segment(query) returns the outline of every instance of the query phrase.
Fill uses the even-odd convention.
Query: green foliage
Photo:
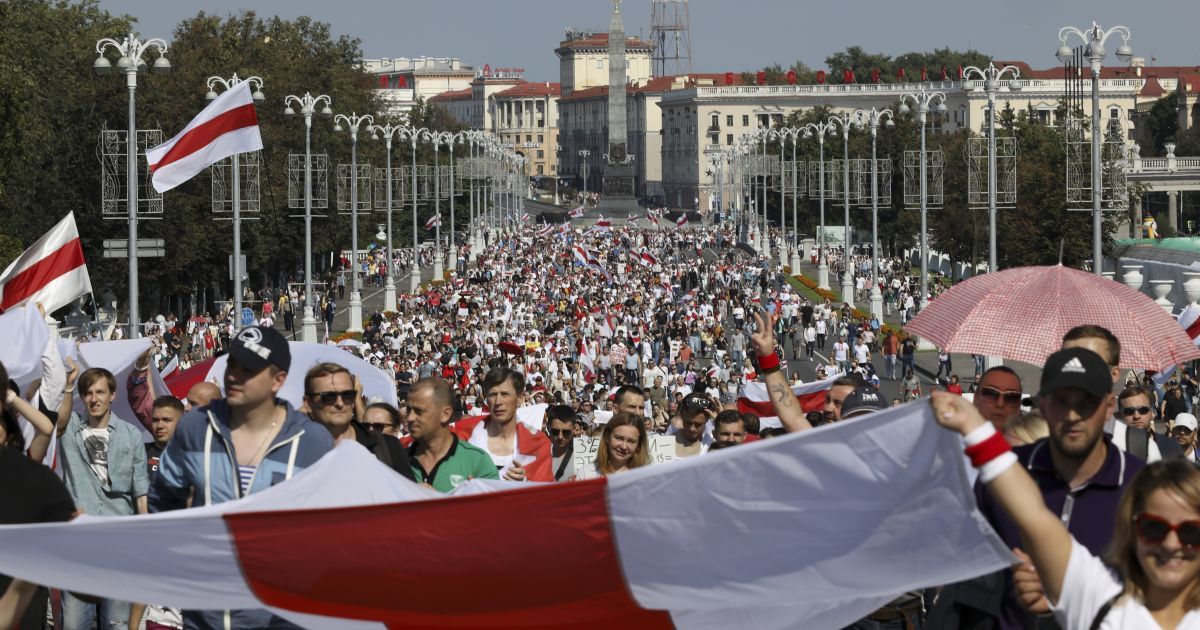
[[[1176,92],[1172,92],[1164,98],[1158,100],[1152,107],[1144,122],[1146,131],[1151,141],[1151,146],[1142,148],[1141,154],[1146,157],[1159,156],[1165,156],[1164,144],[1174,140],[1178,130],[1178,101]],[[1189,154],[1181,153],[1177,151],[1177,155],[1191,155]]]
[[[857,84],[870,82],[872,70],[879,70],[879,82],[884,83],[919,80],[922,67],[926,69],[929,80],[938,80],[943,67],[951,79],[956,78],[958,65],[986,67],[991,58],[973,49],[964,52],[943,48],[928,52],[908,52],[894,58],[887,54],[866,52],[861,46],[851,46],[844,51],[833,53],[826,58],[826,82],[833,84],[843,83],[843,70],[853,70]],[[785,84],[788,69],[796,70],[798,84],[816,84],[818,72],[798,60],[787,69],[776,63],[761,69],[765,74],[766,85]],[[754,84],[757,80],[757,71],[747,71],[740,74],[743,83]],[[904,69],[905,77],[901,80],[898,75],[900,69]]]
[[[18,238],[5,234],[0,234],[0,269],[4,269],[23,252],[24,247]]]
[[[96,41],[107,36],[119,40],[133,27],[129,17],[114,17],[101,9],[97,0],[11,0],[0,3],[0,44],[8,51],[37,51],[33,54],[10,55],[0,66],[0,204],[7,220],[0,241],[0,255],[11,258],[70,211],[75,211],[96,293],[114,292],[123,304],[127,287],[126,260],[101,258],[102,239],[128,237],[126,221],[103,221],[97,143],[100,129],[125,129],[128,98],[122,74],[93,75]],[[302,116],[283,115],[285,95],[329,95],[334,112],[366,114],[378,111],[373,78],[361,69],[362,53],[358,39],[333,35],[328,24],[305,17],[289,20],[246,11],[222,17],[202,12],[182,21],[171,33],[141,33],[139,37],[161,37],[169,43],[170,74],[139,74],[137,94],[138,128],[161,128],[166,138],[175,134],[204,107],[209,76],[261,76],[267,100],[257,107],[263,141],[260,201],[263,210],[242,223],[242,251],[247,257],[251,286],[257,288],[302,271],[305,225],[288,206],[287,155],[304,152],[305,128]],[[229,294],[228,257],[233,247],[230,221],[216,221],[211,202],[211,175],[203,173],[164,195],[164,220],[139,222],[139,236],[167,240],[167,258],[146,260],[139,266],[144,313],[172,307],[172,298]],[[312,152],[329,154],[329,210],[315,210],[312,239],[316,271],[326,268],[330,253],[349,248],[351,219],[336,210],[336,164],[351,162],[349,133],[333,134],[333,120],[319,115],[312,120]],[[383,168],[386,159],[384,142],[374,142],[365,124],[358,135],[358,163]],[[410,115],[417,125],[442,130],[459,128],[440,110],[419,104]],[[365,248],[386,218],[380,213],[359,216],[359,247]],[[408,214],[398,208],[394,225],[398,247],[412,239]],[[394,144],[393,166],[407,165],[412,157],[404,141]],[[417,153],[420,163],[433,163],[433,150],[425,143]],[[467,200],[461,196],[459,218],[465,222]],[[440,162],[449,162],[444,146]],[[422,220],[432,211],[422,207]]]

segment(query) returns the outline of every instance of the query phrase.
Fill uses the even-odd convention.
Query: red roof
[[[606,32],[602,33],[598,33],[585,37],[561,41],[558,48],[563,49],[590,48],[602,48],[607,49],[608,45],[609,34]],[[651,44],[634,37],[626,37],[626,49],[640,49],[649,50],[652,48]]]
[[[494,94],[496,98],[507,97],[532,97],[559,96],[561,92],[561,87],[559,83],[547,82],[529,82],[520,84],[516,86]]]
[[[1159,82],[1157,76],[1150,76],[1147,79],[1142,89],[1138,95],[1140,97],[1159,98],[1165,95],[1166,93]]]
[[[1179,82],[1176,90],[1188,94],[1195,94],[1200,93],[1200,74],[1196,74],[1183,74],[1179,75]]]
[[[1189,73],[1195,73],[1200,72],[1200,66],[1152,66],[1139,68],[1127,66],[1101,66],[1101,79],[1139,78],[1148,76],[1167,77],[1174,77]],[[1020,72],[1020,79],[1062,79],[1065,71],[1061,65],[1041,70],[1035,70],[1025,61],[1008,61],[994,60],[995,66],[1000,67],[1011,65],[1017,67]],[[1084,68],[1084,77],[1090,76],[1090,70]]]
[[[432,102],[438,102],[462,100],[466,100],[472,98],[472,88],[466,88],[461,90],[453,90],[437,94],[429,99]]]

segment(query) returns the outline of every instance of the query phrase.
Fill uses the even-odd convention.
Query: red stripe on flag
[[[744,397],[739,397],[737,402],[739,410],[744,413],[753,413],[761,417],[774,417],[779,416],[772,401],[754,401]],[[822,411],[824,407],[827,390],[813,392],[796,396],[803,412]]]
[[[7,310],[25,300],[59,277],[85,264],[84,258],[79,237],[65,243],[61,247],[10,278],[3,284],[3,297],[0,301],[0,312]]]
[[[229,110],[191,129],[177,141],[159,162],[148,165],[152,172],[186,157],[207,146],[226,133],[257,125],[258,121],[255,109],[253,104],[247,104]]]
[[[255,596],[269,606],[310,614],[384,622],[392,627],[516,627],[550,625],[569,627],[672,627],[668,612],[642,610],[632,598],[622,575],[607,509],[604,479],[429,501],[335,509],[225,514],[245,578]]]
[[[1190,339],[1195,340],[1200,334],[1200,318],[1197,318],[1197,320],[1184,330]]]

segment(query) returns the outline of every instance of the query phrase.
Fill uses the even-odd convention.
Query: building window
[[[537,149],[537,158],[541,159],[544,158],[544,150],[539,149],[538,151]]]
[[[710,140],[709,144],[714,146],[719,145],[719,134],[712,134],[709,139],[711,139]]]
[[[537,174],[539,175],[543,175],[544,173],[544,166],[539,164],[538,166],[537,164]]]
[[[527,134],[525,137],[526,140],[524,141],[528,142],[532,142],[532,136],[531,134]]]
[[[544,142],[544,138],[543,134],[538,134],[537,137],[537,141],[538,143],[542,143]]]
[[[734,125],[734,119],[733,115],[727,115],[726,118],[726,126],[731,127]]]
[[[715,128],[719,128],[719,114],[711,114],[711,127]]]
[[[743,115],[742,118],[742,126],[744,127],[748,127],[749,125],[749,115]]]
[[[728,145],[732,145],[734,140],[734,138],[733,134],[727,134],[726,137],[726,144]]]

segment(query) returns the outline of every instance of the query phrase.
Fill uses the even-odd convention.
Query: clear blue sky
[[[827,54],[859,44],[869,51],[892,54],[943,47],[962,49],[970,47],[1004,60],[1025,60],[1037,69],[1056,65],[1057,29],[1063,25],[1086,26],[1094,19],[1105,27],[1120,23],[1132,29],[1134,53],[1160,65],[1200,65],[1200,41],[1195,30],[1200,21],[1200,3],[1195,0],[1150,0],[1141,4],[1120,0],[1011,0],[1001,3],[972,0],[871,0],[851,4],[794,0],[691,0],[690,5],[693,69],[704,72],[745,71],[778,62],[786,66],[798,59],[819,70]],[[334,32],[359,37],[366,57],[457,57],[476,67],[524,67],[529,80],[558,80],[557,59],[553,52],[566,27],[607,28],[612,0],[403,0],[397,1],[331,0],[210,0],[196,4],[175,0],[100,0],[104,10],[137,16],[141,35],[166,37],[178,22],[200,10],[221,15],[251,7],[261,15],[308,16],[331,24]],[[650,0],[623,0],[627,33],[650,37]],[[841,18],[830,8],[847,10]],[[1109,63],[1117,64],[1110,52]]]

